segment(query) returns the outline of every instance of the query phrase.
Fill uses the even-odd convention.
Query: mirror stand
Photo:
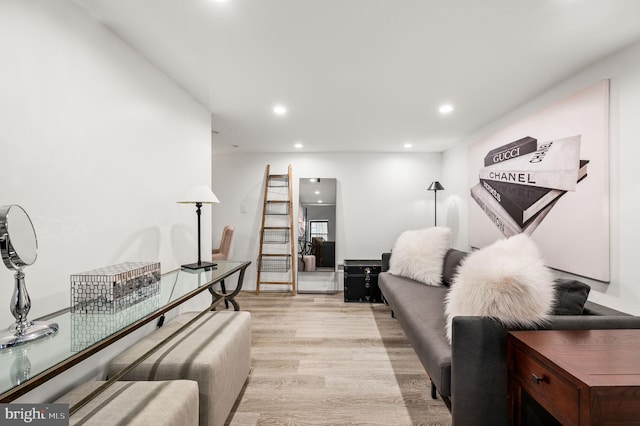
[[[0,349],[9,348],[36,340],[55,334],[58,330],[58,324],[54,323],[48,323],[41,321],[28,321],[27,315],[31,307],[30,298],[26,289],[24,272],[21,269],[15,272],[15,286],[11,302],[11,311],[16,320],[6,331],[0,333]]]
[[[0,207],[0,253],[5,266],[9,269],[14,271],[15,284],[11,302],[11,312],[17,321],[5,331],[0,333],[0,349],[10,348],[40,339],[55,334],[58,330],[58,324],[54,323],[28,321],[27,315],[31,307],[31,302],[26,288],[23,268],[33,264],[37,257],[37,240],[34,227],[26,211],[18,205],[9,205]]]

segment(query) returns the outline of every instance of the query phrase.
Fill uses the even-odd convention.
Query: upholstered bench
[[[199,386],[199,405],[200,425],[223,425],[243,387],[250,371],[251,317],[248,312],[236,311],[208,312],[119,380],[169,380],[184,379],[197,381]],[[143,339],[116,357],[110,364],[109,375],[113,375],[131,364],[138,358],[175,331],[199,314],[191,311],[181,315]]]
[[[138,382],[115,382],[70,417],[70,425],[130,425],[158,426],[162,425],[173,426],[194,426],[198,424],[198,385],[195,381],[183,380],[176,381]],[[73,406],[106,382],[95,381],[83,384],[58,399],[55,403],[63,403]]]

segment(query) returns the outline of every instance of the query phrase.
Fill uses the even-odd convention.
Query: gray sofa
[[[436,390],[450,407],[454,426],[499,426],[508,424],[507,373],[507,329],[497,320],[486,317],[455,317],[452,323],[453,341],[450,346],[445,333],[444,299],[458,266],[467,253],[450,248],[443,262],[442,286],[429,286],[410,279],[392,275],[387,272],[390,254],[384,254],[382,260],[383,268],[377,279],[380,289],[394,316],[398,321],[432,381],[432,396],[436,398]],[[607,329],[640,328],[640,317],[631,316],[587,301],[581,315],[555,315],[541,329]]]

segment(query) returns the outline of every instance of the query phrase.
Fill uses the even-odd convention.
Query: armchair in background
[[[222,237],[219,248],[214,248],[212,251],[212,260],[227,260],[230,250],[234,230],[234,226],[225,226],[223,230]]]
[[[229,255],[234,230],[234,226],[224,226],[221,241],[219,247],[212,250],[212,259],[215,263],[216,260],[227,260]],[[220,282],[221,286],[222,294],[226,294],[226,288],[224,280]],[[225,307],[228,308],[228,302],[229,301],[225,300]]]

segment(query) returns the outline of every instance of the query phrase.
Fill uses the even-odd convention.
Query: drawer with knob
[[[574,384],[568,381],[558,372],[541,360],[515,347],[511,355],[512,367],[512,373],[519,382],[520,387],[532,397],[550,413],[556,417],[562,417],[570,420],[572,424],[578,424],[579,417],[580,395],[578,387]]]

